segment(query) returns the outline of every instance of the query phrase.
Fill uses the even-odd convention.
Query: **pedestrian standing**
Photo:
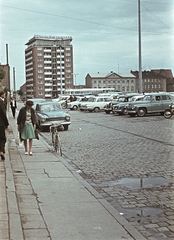
[[[18,115],[17,120],[18,130],[20,134],[20,137],[21,141],[24,141],[25,155],[29,155],[28,154],[31,156],[33,155],[32,150],[33,139],[35,138],[36,123],[35,112],[33,108],[32,109],[33,103],[33,102],[29,100],[26,102],[26,106],[21,108]],[[27,143],[27,140],[29,140],[29,148],[28,148]],[[29,149],[29,153],[28,150]]]
[[[4,91],[0,91],[0,154],[1,160],[5,160],[5,146],[6,140],[5,129],[7,129],[9,124],[6,114],[6,107],[4,103],[5,91],[4,93]],[[2,97],[3,95],[4,97]]]
[[[11,100],[10,104],[13,117],[14,119],[15,117],[15,115],[17,106],[16,101],[14,97],[12,97]]]

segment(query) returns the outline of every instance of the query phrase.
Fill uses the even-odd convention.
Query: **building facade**
[[[163,73],[163,75],[159,73],[160,72],[156,70],[152,70],[150,71],[142,71],[142,92],[146,93],[155,92],[166,92],[167,90],[167,78]],[[139,82],[139,72],[137,71],[131,71],[131,72],[136,78],[136,87],[138,90]]]
[[[42,97],[48,99],[57,98],[59,94],[63,94],[65,89],[72,88],[74,87],[73,78],[73,53],[72,38],[68,37],[40,36],[37,35],[32,38],[26,43],[27,48],[25,50],[25,57],[26,79],[26,95],[28,99],[33,97],[38,98]]]
[[[112,71],[109,73],[104,73],[90,74],[88,73],[85,79],[87,88],[114,88],[116,92],[117,91],[120,91],[124,93],[126,93],[137,92],[138,90],[136,86],[136,77],[131,73],[122,74],[118,74]]]

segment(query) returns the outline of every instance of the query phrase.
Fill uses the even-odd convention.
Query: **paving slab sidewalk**
[[[33,149],[33,156],[25,155],[23,146],[17,145],[15,140],[18,135],[17,131],[16,120],[9,116],[10,127],[7,131],[6,160],[0,162],[0,240],[47,240],[110,240],[119,240],[124,239],[133,240],[144,240],[146,239],[98,193],[60,156],[51,152],[50,148],[44,140],[40,136],[40,140],[34,140]]]

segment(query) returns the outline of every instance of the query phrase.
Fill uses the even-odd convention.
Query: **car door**
[[[162,98],[162,110],[165,111],[163,110],[168,109],[170,104],[171,104],[172,100],[171,96],[167,95],[163,95],[161,96]]]
[[[153,96],[151,103],[151,112],[161,112],[163,109],[163,105],[162,107],[163,104],[161,95],[157,95]]]

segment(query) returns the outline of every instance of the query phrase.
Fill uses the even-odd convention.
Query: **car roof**
[[[46,104],[56,105],[59,104],[57,105],[62,105],[58,102],[54,101],[55,102],[49,101],[45,101],[43,102],[39,102],[38,105],[48,105]]]

